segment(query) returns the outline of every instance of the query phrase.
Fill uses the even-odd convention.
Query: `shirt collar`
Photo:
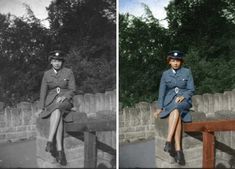
[[[54,73],[57,74],[59,72],[53,68]]]
[[[176,69],[175,71],[172,67],[172,70],[173,74],[176,74]]]

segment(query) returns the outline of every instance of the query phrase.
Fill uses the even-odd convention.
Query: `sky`
[[[164,8],[165,7],[169,4],[170,0],[119,0],[119,13],[127,13],[127,12],[135,16],[140,16],[144,14],[144,8],[141,4],[141,3],[145,3],[150,9],[155,17],[160,20],[160,24],[165,27],[168,25],[166,20],[163,19],[166,17],[166,12]]]
[[[22,16],[26,15],[26,10],[23,4],[24,3],[28,4],[31,8],[34,13],[34,14],[38,19],[42,20],[42,24],[47,27],[49,27],[49,23],[46,19],[48,15],[47,16],[46,6],[47,8],[52,0],[0,0],[0,13],[5,14],[10,13],[17,16]]]
[[[42,20],[42,24],[47,27],[49,27],[49,23],[46,19],[47,17],[47,13],[46,9],[49,5],[52,0],[0,0],[0,13],[1,13],[5,14],[10,12],[12,14],[18,16],[22,16],[26,15],[26,11],[24,6],[23,3],[25,3],[29,5],[37,18]],[[136,16],[140,16],[144,14],[144,9],[141,3],[144,3],[149,6],[150,10],[152,11],[154,16],[160,20],[160,24],[165,27],[167,27],[167,22],[163,19],[166,17],[166,13],[164,9],[169,3],[170,0],[119,0],[119,11],[120,13],[124,13],[128,12]]]

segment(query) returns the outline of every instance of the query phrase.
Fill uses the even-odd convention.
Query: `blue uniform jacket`
[[[158,102],[159,108],[161,108],[161,109],[165,107],[169,104],[171,103],[175,96],[184,96],[184,97],[188,103],[192,104],[191,98],[195,91],[193,78],[190,69],[184,68],[183,67],[179,69],[175,75],[172,70],[173,69],[169,69],[163,72],[160,83],[159,93]],[[178,93],[176,93],[176,86],[178,89]]]

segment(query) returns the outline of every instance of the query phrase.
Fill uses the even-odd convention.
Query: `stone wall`
[[[191,168],[191,167],[200,168],[202,167],[202,135],[199,133],[183,133],[182,146],[185,156],[186,162],[186,166],[180,166],[175,163],[173,158],[163,151],[163,148],[166,140],[168,125],[166,119],[154,119],[152,113],[152,107],[157,103],[151,103],[142,102],[138,104],[131,108],[125,108],[119,111],[119,122],[120,130],[119,134],[120,144],[126,143],[138,140],[148,139],[154,137],[155,137],[155,148],[156,168],[178,168],[182,167]],[[200,121],[222,119],[235,119],[235,90],[231,91],[226,91],[223,93],[208,94],[198,95],[193,96],[193,106],[190,112],[192,115],[194,121]],[[235,167],[235,155],[234,151],[235,145],[235,132],[231,131],[227,132],[216,132],[216,167]]]
[[[34,104],[26,102],[22,102],[18,104],[17,104],[15,108],[9,107],[4,108],[2,103],[1,102],[0,115],[0,142],[14,142],[20,140],[28,139],[37,137],[36,136],[36,120],[33,112],[35,112],[36,103]]]
[[[193,99],[193,104],[192,111],[199,112],[205,112],[206,116],[206,117],[210,118],[215,116],[216,112],[228,110],[229,111],[235,111],[235,89],[232,91],[226,91],[223,93],[208,94],[208,93],[201,95],[194,95],[192,99]]]
[[[4,108],[4,103],[0,103],[0,142],[14,142],[19,140],[32,139],[36,138],[37,152],[37,159],[39,167],[61,167],[55,163],[55,159],[50,156],[50,154],[45,152],[45,147],[48,135],[49,124],[49,120],[41,120],[35,118],[34,114],[38,109],[38,102],[33,103],[25,102],[18,103],[15,108],[9,107]],[[107,91],[104,93],[89,94],[81,95],[76,95],[74,98],[74,105],[79,112],[85,112],[89,116],[95,116],[97,112],[108,110],[115,113],[116,111],[116,90],[112,91]],[[69,135],[65,132],[64,146],[66,155],[69,162],[67,167],[84,167],[84,150],[83,133],[78,134],[78,139]],[[116,131],[111,131],[109,132],[97,132],[97,140],[102,143],[108,145],[114,149],[116,149]],[[98,149],[98,157],[97,162],[98,166],[114,167],[114,159],[115,157],[105,152]]]
[[[141,102],[132,107],[127,107],[119,110],[119,144],[123,144],[143,140],[154,138],[154,126],[155,128],[153,113],[151,113],[152,109],[152,105],[153,105],[157,103],[155,102],[152,104],[150,104],[146,102]]]
[[[75,113],[84,112],[89,116],[87,117],[96,116],[96,113],[108,110],[111,114],[116,112],[116,90],[112,91],[108,91],[104,93],[88,94],[82,95],[78,95],[74,97],[74,106],[78,112]],[[84,137],[82,132],[77,134],[76,136],[72,136],[64,132],[64,149],[66,157],[68,163],[66,168],[80,168],[84,167]],[[37,145],[37,157],[38,167],[45,168],[55,168],[53,167],[59,168],[61,167],[49,153],[45,151],[46,144],[48,136],[49,123],[49,119],[37,119],[37,139],[36,137]],[[97,166],[103,166],[110,168],[115,166],[115,159],[116,157],[98,148],[97,157]],[[96,132],[97,140],[101,143],[113,148],[116,149],[116,131],[111,131],[109,132]]]

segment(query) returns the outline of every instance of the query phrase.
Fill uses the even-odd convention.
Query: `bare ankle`
[[[180,151],[182,149],[179,147],[175,147],[176,152],[177,151]]]
[[[171,139],[167,138],[166,140],[167,142],[171,142]]]

